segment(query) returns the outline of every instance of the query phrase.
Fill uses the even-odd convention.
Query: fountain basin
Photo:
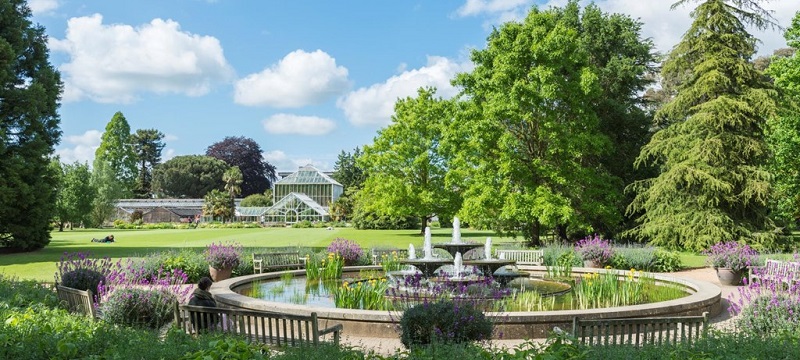
[[[720,288],[712,283],[679,278],[658,274],[652,274],[656,281],[681,286],[690,294],[685,297],[669,301],[620,307],[583,310],[567,310],[536,312],[521,312],[485,313],[495,322],[496,334],[502,334],[502,339],[526,339],[545,338],[555,326],[565,329],[570,329],[574,317],[578,316],[584,319],[629,318],[643,317],[699,315],[707,311],[713,317],[722,311]],[[399,336],[397,323],[403,314],[397,312],[328,308],[274,302],[250,297],[236,293],[233,289],[259,281],[276,280],[285,272],[277,272],[236,277],[213,284],[210,290],[221,307],[277,312],[306,315],[316,311],[321,326],[331,326],[335,324],[344,324],[344,336],[396,338]],[[574,268],[572,273],[577,274],[611,271],[622,277],[627,276],[625,271],[582,268]],[[544,273],[546,269],[542,266],[519,266],[520,270],[538,274]],[[378,266],[346,267],[345,272],[357,272],[362,269],[381,270]],[[304,270],[288,271],[297,276],[305,276]]]

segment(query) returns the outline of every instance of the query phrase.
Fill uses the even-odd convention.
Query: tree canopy
[[[58,108],[62,85],[59,74],[49,62],[49,52],[44,28],[30,22],[31,12],[24,0],[0,1],[0,246],[25,251],[40,249],[50,243],[50,221],[54,214],[57,182],[57,175],[50,166],[50,157],[61,136]]]
[[[91,217],[96,191],[91,182],[92,175],[88,165],[77,162],[70,164],[61,164],[57,158],[52,161],[55,169],[60,175],[60,179],[56,201],[56,215],[55,219],[59,225],[59,231],[63,231],[64,227],[66,223],[92,225]]]
[[[164,134],[155,129],[138,129],[135,133],[131,135],[131,140],[138,164],[138,174],[133,193],[138,198],[149,198],[153,196],[152,187],[152,175],[153,168],[161,162],[161,154],[165,145],[163,142]]]
[[[620,197],[619,181],[600,165],[600,159],[613,151],[609,137],[602,132],[598,108],[602,97],[600,69],[592,61],[587,43],[592,41],[582,37],[579,9],[576,1],[570,1],[566,8],[551,8],[544,12],[534,7],[522,23],[510,22],[493,31],[484,50],[474,50],[471,57],[476,66],[472,72],[459,74],[454,82],[463,88],[465,99],[455,121],[450,124],[446,141],[448,152],[454,153],[449,178],[453,187],[463,189],[464,205],[460,212],[464,220],[474,226],[487,227],[500,231],[520,232],[536,246],[543,228],[560,228],[560,233],[593,231],[592,223],[616,224],[622,219],[617,208]],[[614,98],[625,103],[639,85],[621,85],[624,94]],[[594,13],[590,21],[599,22],[602,17]],[[634,38],[639,37],[635,27],[631,31]],[[605,30],[610,37],[613,30]]]
[[[261,147],[252,139],[244,137],[227,137],[223,140],[213,144],[207,148],[206,155],[222,160],[230,166],[237,166],[240,170],[242,174],[241,195],[245,196],[262,193],[266,190],[271,188],[273,180],[276,178],[275,167],[264,160]]]
[[[764,139],[764,124],[776,111],[776,94],[771,85],[750,60],[755,52],[756,39],[747,32],[746,25],[764,27],[770,24],[768,14],[753,0],[705,0],[690,14],[694,20],[689,29],[669,55],[663,67],[663,77],[673,79],[677,83],[675,96],[656,113],[657,122],[665,124],[642,149],[636,164],[654,164],[661,172],[655,177],[635,182],[629,188],[637,194],[629,209],[631,213],[640,214],[632,233],[659,246],[700,250],[721,240],[754,241],[769,246],[765,230],[770,230],[767,213],[771,176],[765,168],[768,152]],[[690,0],[682,0],[672,6],[682,6]]]
[[[153,188],[158,197],[165,198],[202,198],[210,191],[216,189],[223,190],[224,184],[222,179],[224,172],[230,168],[225,162],[208,156],[195,155],[175,157],[155,167],[153,177]]]
[[[359,207],[361,211],[381,213],[392,215],[414,215],[420,219],[422,230],[433,215],[448,218],[455,214],[460,205],[460,198],[456,192],[445,185],[445,160],[438,148],[444,124],[452,118],[452,103],[434,97],[435,89],[418,89],[417,97],[398,100],[395,106],[395,114],[392,118],[392,124],[380,131],[373,144],[364,147],[364,153],[358,160],[358,166],[364,169],[369,174],[359,195]]]
[[[130,127],[124,115],[120,112],[116,112],[106,126],[105,131],[101,138],[101,143],[95,152],[94,168],[98,168],[102,162],[106,164],[105,165],[113,175],[112,179],[117,182],[119,187],[121,187],[121,196],[127,198],[133,195],[133,191],[138,173],[136,152],[133,144]]]

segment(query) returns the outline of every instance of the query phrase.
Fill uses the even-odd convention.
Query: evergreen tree
[[[769,238],[763,231],[770,230],[767,215],[767,203],[770,193],[770,174],[764,167],[769,153],[764,138],[764,124],[776,111],[776,94],[771,85],[750,61],[755,52],[756,39],[747,32],[746,25],[763,28],[771,24],[769,13],[762,9],[756,0],[704,0],[691,14],[694,20],[690,28],[669,55],[663,66],[663,76],[676,82],[676,96],[656,113],[656,121],[666,126],[654,134],[649,143],[642,148],[636,164],[654,163],[660,170],[659,176],[632,183],[629,188],[637,194],[628,211],[639,215],[632,233],[659,246],[700,250],[721,240],[733,240],[769,244]],[[683,0],[673,4],[673,8],[692,1]]]
[[[133,192],[136,198],[151,198],[153,194],[152,188],[153,168],[161,162],[161,154],[165,145],[163,142],[164,134],[155,129],[138,129],[131,137],[131,142],[137,157],[138,167],[138,175]]]
[[[14,250],[30,251],[42,248],[50,242],[50,222],[55,212],[55,200],[58,176],[50,166],[50,157],[61,136],[59,127],[58,102],[62,89],[60,75],[49,62],[49,52],[44,28],[30,22],[31,12],[24,0],[0,0],[0,245]]]
[[[133,195],[133,191],[138,173],[137,160],[137,155],[132,140],[130,127],[124,115],[120,112],[116,112],[107,125],[101,139],[101,143],[95,153],[94,168],[98,168],[102,162],[106,166],[113,176],[111,178],[118,183],[115,186],[119,186],[120,195],[125,198],[129,198]]]

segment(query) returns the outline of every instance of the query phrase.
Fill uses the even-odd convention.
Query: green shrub
[[[683,268],[681,261],[680,256],[677,252],[661,249],[657,249],[654,254],[655,258],[652,269],[649,271],[660,272],[672,272],[677,271]]]
[[[114,291],[100,306],[101,319],[112,324],[158,329],[172,319],[173,313],[173,305],[177,298],[174,294],[167,290],[131,288],[121,288]]]
[[[652,269],[655,261],[655,256],[656,248],[650,247],[624,247],[615,247],[615,251],[609,265],[613,268],[626,270],[631,269],[643,270],[648,271]]]
[[[458,303],[447,300],[417,305],[405,310],[400,321],[401,335],[401,341],[406,348],[434,343],[462,343],[490,339],[493,329],[493,323],[485,317],[482,311],[467,303]]]
[[[265,354],[269,354],[269,349],[263,345],[251,344],[244,339],[230,338],[224,338],[211,341],[208,348],[184,355],[179,359],[184,360],[226,359],[268,359],[271,358]]]
[[[13,277],[8,277],[0,272],[0,308],[24,308],[36,303],[41,303],[47,307],[54,308],[58,306],[59,301],[55,293],[50,286],[43,285],[31,280],[19,280]]]
[[[293,224],[292,223],[292,228],[312,228],[312,223],[308,220],[304,220],[302,221],[297,222]]]

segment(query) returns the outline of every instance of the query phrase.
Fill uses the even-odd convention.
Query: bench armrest
[[[319,336],[323,336],[332,333],[333,335],[334,344],[338,345],[340,340],[340,335],[343,330],[343,325],[341,324],[336,324],[336,325],[323,329],[322,328],[319,332]]]

